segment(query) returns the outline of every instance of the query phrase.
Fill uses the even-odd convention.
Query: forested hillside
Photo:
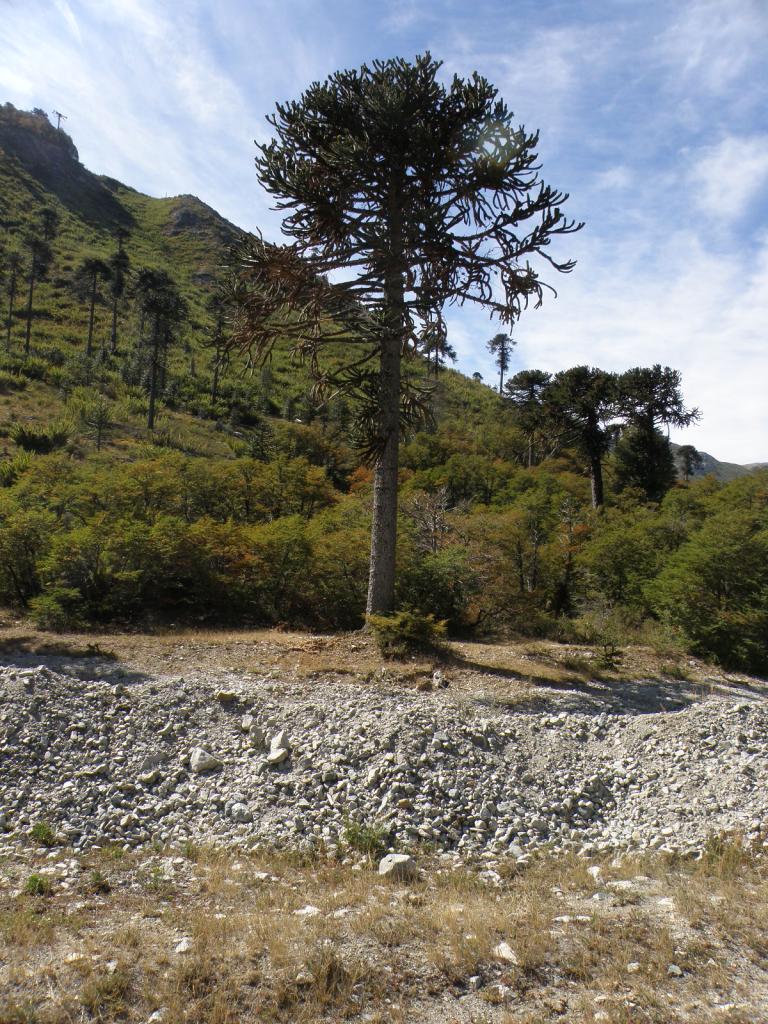
[[[217,299],[217,283],[239,230],[191,195],[157,200],[82,168],[73,141],[41,112],[25,113],[0,107],[0,252],[4,309],[0,368],[0,601],[53,628],[82,624],[161,624],[171,622],[286,623],[332,629],[361,625],[367,576],[371,473],[354,442],[355,405],[340,392],[318,407],[311,397],[309,373],[279,343],[270,362],[246,372],[241,360],[227,353],[227,311]],[[450,630],[599,641],[608,651],[630,639],[681,646],[757,672],[768,669],[768,471],[757,471],[725,484],[703,476],[695,451],[672,454],[664,427],[691,413],[679,401],[679,379],[670,368],[631,368],[617,376],[581,366],[553,376],[522,371],[500,390],[443,366],[447,353],[425,351],[412,355],[410,372],[431,388],[432,422],[406,440],[402,451],[398,604],[447,620]]]

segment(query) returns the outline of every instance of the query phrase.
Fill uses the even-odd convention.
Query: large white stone
[[[222,767],[222,762],[208,751],[201,747],[194,747],[190,754],[190,767],[191,771],[198,774],[219,769]]]
[[[379,864],[378,871],[379,875],[385,877],[389,877],[396,880],[409,880],[418,877],[418,869],[415,861],[411,856],[404,854],[389,854],[382,858]]]

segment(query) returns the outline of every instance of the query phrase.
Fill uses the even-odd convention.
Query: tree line
[[[73,296],[82,303],[85,318],[84,353],[86,360],[98,359],[102,363],[123,354],[119,352],[119,323],[125,300],[131,300],[138,319],[138,331],[132,351],[124,355],[123,362],[127,375],[142,384],[148,396],[147,428],[154,429],[158,397],[165,385],[168,351],[179,338],[180,330],[188,318],[188,308],[177,284],[166,270],[139,267],[134,270],[125,246],[129,236],[125,228],[117,228],[114,233],[114,250],[108,259],[89,255],[81,260],[70,277],[70,288]],[[12,249],[4,255],[7,300],[5,334],[5,350],[10,355],[19,348],[25,360],[30,358],[35,310],[35,286],[49,278],[54,261],[54,244],[61,219],[54,208],[42,208],[37,226],[25,236],[20,250]],[[103,333],[96,353],[94,345],[96,304],[108,301],[110,317],[109,334]],[[22,311],[23,341],[15,345],[14,326],[17,318],[16,301],[23,284],[26,288],[26,301]]]
[[[427,54],[410,63],[399,58],[336,74],[311,86],[298,101],[276,105],[273,140],[259,147],[256,166],[261,183],[284,211],[285,245],[245,236],[234,254],[222,290],[209,304],[212,397],[233,355],[241,354],[265,373],[276,347],[284,343],[310,372],[316,406],[336,412],[356,453],[357,468],[341,473],[327,447],[320,462],[336,498],[316,516],[270,508],[264,521],[239,523],[220,501],[191,520],[177,510],[164,512],[179,565],[208,565],[197,593],[212,595],[214,576],[232,592],[225,606],[257,620],[316,622],[321,614],[358,623],[362,604],[373,614],[406,604],[446,617],[458,629],[510,629],[525,619],[558,630],[592,599],[660,619],[664,602],[648,595],[665,567],[656,561],[634,591],[612,581],[592,588],[585,544],[610,524],[613,499],[625,509],[670,507],[666,547],[654,547],[670,556],[694,538],[692,505],[684,529],[678,526],[670,444],[662,428],[693,423],[700,414],[683,406],[678,372],[666,366],[637,367],[618,375],[585,365],[554,374],[529,369],[510,378],[512,329],[529,303],[539,304],[548,287],[536,267],[568,274],[575,264],[552,256],[549,246],[582,227],[562,213],[568,195],[541,181],[536,153],[538,135],[519,128],[494,87],[479,75],[442,84],[439,64]],[[82,565],[85,549],[97,558],[105,592],[123,595],[113,608],[154,607],[151,581],[128,603],[123,589],[158,565],[170,534],[135,508],[122,518],[104,501],[33,560],[37,607],[94,616],[98,606],[68,567]],[[444,309],[467,301],[485,308],[507,329],[489,342],[499,367],[499,411],[485,436],[487,450],[480,453],[445,437],[432,421],[440,366],[450,355]],[[139,342],[123,358],[123,372],[148,390],[147,426],[153,428],[157,398],[166,383],[167,355],[189,313],[172,279],[163,272],[122,266],[122,293],[135,300]],[[312,550],[297,577],[323,588],[318,562],[340,537],[352,560],[341,558],[341,575],[324,562],[342,616],[327,600],[311,612],[278,572],[270,604],[254,600],[265,565],[249,576],[249,548],[263,531],[285,531],[295,555]],[[92,263],[80,274],[86,322],[86,349],[92,354],[95,295],[115,275]],[[37,472],[23,466],[8,475],[10,492],[20,493]],[[168,484],[175,496],[189,492],[189,467]],[[254,415],[251,454],[266,447]],[[205,549],[209,529],[225,542],[226,551]],[[760,551],[763,526],[757,512],[750,535]],[[763,613],[758,599],[748,633]],[[294,564],[282,548],[277,565]],[[368,557],[361,536],[370,529]],[[333,518],[342,506],[349,520]],[[345,531],[355,523],[354,542]]]

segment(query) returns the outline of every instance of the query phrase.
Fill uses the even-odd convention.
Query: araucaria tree
[[[505,395],[510,401],[515,411],[515,417],[526,437],[527,444],[526,463],[529,468],[535,464],[537,460],[535,448],[537,435],[541,434],[550,417],[545,403],[545,397],[551,381],[551,374],[537,369],[529,369],[520,371],[507,381],[504,388]]]
[[[496,364],[500,371],[499,384],[499,395],[503,394],[504,378],[506,373],[509,368],[511,359],[511,353],[515,343],[508,333],[498,333],[487,342],[488,350],[494,355]]]
[[[540,181],[536,150],[538,134],[513,125],[513,117],[494,87],[478,74],[444,84],[438,78],[440,64],[427,53],[411,62],[397,58],[334,74],[324,84],[313,83],[298,101],[278,105],[270,120],[276,137],[258,148],[257,174],[285,214],[282,229],[293,241],[283,246],[250,239],[240,251],[234,288],[233,343],[257,360],[265,360],[279,336],[290,339],[298,356],[310,363],[320,392],[341,388],[354,398],[361,447],[374,466],[373,518],[367,611],[388,612],[394,605],[399,440],[402,431],[427,397],[401,365],[417,349],[426,329],[445,334],[444,305],[471,302],[486,308],[504,324],[511,324],[531,300],[540,303],[544,286],[530,260],[539,256],[559,273],[572,270],[572,261],[556,262],[548,252],[553,237],[579,229],[560,210],[567,196]],[[319,352],[329,342],[343,343],[351,354],[346,365],[332,375],[321,370]]]
[[[16,252],[11,252],[7,255],[6,262],[8,277],[8,308],[6,328],[6,350],[10,352],[11,346],[11,336],[13,320],[14,306],[17,288],[19,272],[21,267],[21,256]]]
[[[147,426],[149,430],[154,430],[157,397],[160,389],[160,382],[164,372],[167,353],[175,338],[177,330],[186,317],[186,304],[175,283],[164,270],[144,269],[137,273],[134,289],[142,324],[149,327],[149,336],[146,348],[147,362],[145,383],[148,396]]]
[[[681,392],[681,373],[677,370],[656,364],[651,367],[634,367],[618,377],[618,395],[620,412],[628,427],[617,448],[617,474],[619,483],[640,486],[651,501],[659,501],[675,481],[677,475],[669,438],[658,429],[663,426],[680,428],[692,425],[700,419],[699,409],[686,409]]]
[[[609,448],[614,433],[612,426],[617,414],[617,402],[618,398],[616,376],[596,368],[578,366],[557,374],[547,390],[546,399],[550,415],[563,432],[566,442],[572,444],[582,452],[588,464],[590,473],[592,506],[597,509],[604,504],[603,459]]]
[[[117,352],[118,336],[117,327],[119,303],[124,294],[130,265],[130,260],[123,246],[129,234],[125,228],[118,228],[115,234],[118,247],[109,260],[109,273],[111,300],[110,354],[114,356]]]
[[[75,271],[75,285],[77,290],[83,297],[88,305],[88,322],[86,346],[86,357],[91,358],[93,350],[93,336],[95,309],[98,296],[98,289],[99,281],[107,279],[110,274],[109,265],[97,257],[86,257]],[[102,343],[102,356],[104,353],[104,347]]]
[[[34,293],[35,285],[46,277],[53,259],[52,249],[47,240],[37,235],[31,235],[27,240],[27,246],[30,256],[26,312],[25,317],[26,321],[25,332],[24,355],[28,356],[30,352],[33,314],[34,306]]]

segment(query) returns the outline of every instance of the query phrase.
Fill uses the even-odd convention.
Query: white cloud
[[[679,15],[658,35],[657,50],[662,63],[681,86],[721,96],[727,93],[750,68],[765,62],[765,41],[768,30],[768,8],[763,0],[694,0],[679,6]]]
[[[595,187],[600,191],[622,191],[631,187],[634,182],[634,177],[630,169],[623,165],[617,165],[600,172],[595,177]]]
[[[768,349],[764,341],[768,310],[768,238],[763,239],[756,259],[750,264],[745,257],[720,255],[707,248],[698,236],[686,230],[657,240],[652,258],[632,256],[631,247],[583,236],[576,247],[579,263],[573,274],[556,282],[560,297],[524,314],[514,333],[518,341],[514,368],[535,367],[555,371],[584,362],[618,372],[634,365],[651,365],[657,362],[681,370],[686,403],[703,409],[703,420],[680,437],[719,458],[743,463],[768,460],[768,407],[763,396],[768,376]],[[477,367],[488,377],[493,373],[489,357],[478,358],[485,336],[479,323],[471,369]],[[462,325],[462,355],[471,353],[471,329],[465,321]]]
[[[768,135],[741,137],[728,135],[715,145],[707,147],[695,154],[689,174],[689,181],[694,189],[695,203],[707,214],[723,221],[733,221],[745,213],[753,200],[763,191],[768,183]]]
[[[585,232],[553,244],[553,255],[580,259],[574,274],[552,282],[561,294],[516,324],[516,364],[558,370],[583,361],[613,369],[659,361],[682,370],[687,403],[703,407],[704,419],[685,439],[719,457],[739,461],[768,460],[768,425],[763,394],[768,376],[764,326],[768,321],[768,231],[754,214],[768,177],[768,77],[761,73],[768,30],[767,0],[655,0],[643,5],[606,0],[547,5],[547,18],[533,1],[477,0],[470,9],[454,0],[402,0],[386,9],[353,0],[216,0],[53,0],[0,1],[0,86],[16,105],[61,109],[86,165],[156,195],[194,192],[236,223],[277,236],[279,222],[253,173],[253,139],[271,134],[263,115],[340,67],[356,67],[395,42],[406,57],[428,49],[445,61],[444,76],[479,71],[497,85],[521,122],[540,129],[544,180],[572,191],[566,213],[587,221]],[[496,374],[484,343],[499,327],[468,308],[448,311],[451,336],[465,371],[481,370],[491,382]]]
[[[77,39],[78,43],[82,43],[82,38],[77,20],[71,8],[66,0],[55,0],[55,5],[57,9],[66,23],[72,35]]]
[[[446,73],[464,76],[478,69],[492,82],[520,120],[528,125],[546,125],[547,143],[550,149],[562,144],[571,131],[573,114],[601,68],[614,58],[614,29],[608,25],[597,27],[573,24],[546,28],[528,27],[522,32],[512,20],[481,41],[464,31],[464,26],[446,30],[438,52],[445,54]],[[512,46],[508,43],[510,32],[513,36]]]

